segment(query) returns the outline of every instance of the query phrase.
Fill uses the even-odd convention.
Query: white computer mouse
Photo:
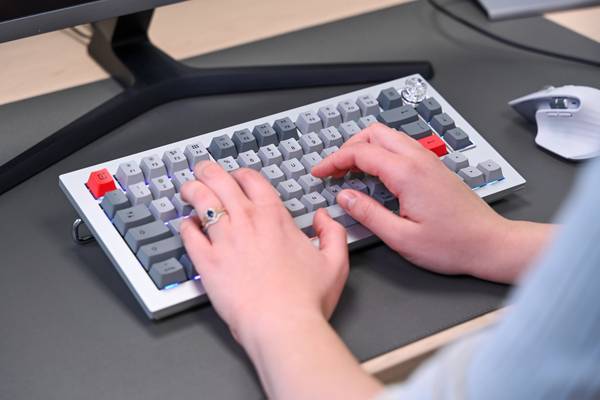
[[[570,85],[556,88],[551,87],[508,102],[513,108],[527,119],[537,123],[537,133],[535,141],[538,145],[558,155],[568,159],[577,160],[590,158],[600,155],[600,90],[590,87]]]

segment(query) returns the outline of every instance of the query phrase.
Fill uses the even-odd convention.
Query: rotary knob
[[[407,103],[412,104],[418,104],[426,98],[427,88],[427,84],[423,78],[417,77],[412,77],[405,80],[405,85],[401,92],[402,97]]]

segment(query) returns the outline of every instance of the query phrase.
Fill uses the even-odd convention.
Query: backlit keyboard
[[[207,300],[202,283],[185,251],[179,236],[179,224],[194,210],[182,198],[179,191],[184,182],[194,179],[192,169],[199,160],[214,160],[229,172],[241,167],[256,169],[277,189],[285,206],[293,217],[298,227],[309,236],[313,235],[312,221],[315,210],[325,207],[331,216],[346,227],[350,249],[377,240],[372,233],[348,216],[336,203],[336,194],[343,188],[352,188],[369,194],[389,209],[398,210],[398,201],[376,178],[358,173],[350,173],[342,179],[324,181],[311,175],[311,168],[323,158],[339,149],[348,139],[376,121],[405,132],[433,152],[473,190],[488,202],[522,187],[526,181],[430,85],[419,87],[427,89],[418,102],[407,102],[407,84],[423,82],[421,76],[413,75],[265,117],[68,173],[60,176],[60,186],[126,282],[150,318],[161,318]]]

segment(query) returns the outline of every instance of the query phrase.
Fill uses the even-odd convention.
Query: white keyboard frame
[[[263,123],[272,124],[276,119],[290,117],[294,122],[299,113],[311,110],[316,112],[320,106],[334,105],[343,100],[355,100],[360,95],[369,94],[376,98],[381,90],[392,86],[400,92],[404,85],[404,81],[412,76],[402,78],[330,98],[300,107],[239,124],[145,151],[64,174],[59,177],[60,186],[68,198],[142,306],[149,318],[159,319],[206,301],[205,291],[200,280],[186,281],[171,289],[159,290],[155,285],[149,275],[100,207],[85,185],[90,173],[102,168],[107,168],[114,176],[120,163],[131,160],[138,162],[144,157],[154,154],[162,155],[164,151],[174,148],[184,149],[187,144],[200,141],[207,149],[213,137],[225,134],[231,136],[234,131],[246,128],[252,130],[254,126]],[[456,126],[462,128],[468,135],[474,144],[463,151],[472,166],[484,160],[492,159],[501,166],[505,179],[474,190],[478,195],[489,202],[521,188],[525,185],[525,179],[465,120],[430,84],[426,96],[435,98],[446,113],[455,120]],[[348,228],[348,241],[351,249],[379,240],[370,231],[358,224]]]

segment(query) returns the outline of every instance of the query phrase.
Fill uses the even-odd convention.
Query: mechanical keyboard
[[[399,201],[374,177],[352,172],[342,179],[324,181],[311,175],[311,168],[323,158],[339,149],[343,143],[369,125],[377,121],[404,132],[433,152],[476,193],[488,202],[525,186],[525,180],[447,101],[418,75],[413,75],[258,119],[68,173],[59,177],[60,186],[80,216],[119,272],[150,318],[159,319],[205,301],[206,297],[202,283],[185,251],[179,236],[179,224],[193,213],[192,207],[182,199],[179,190],[183,183],[194,178],[192,171],[195,164],[201,160],[214,160],[229,172],[241,167],[256,169],[276,188],[298,227],[311,237],[313,216],[316,209],[325,207],[331,216],[347,228],[349,245],[352,249],[377,240],[372,233],[348,216],[336,203],[336,194],[343,188],[351,188],[367,193],[389,209],[397,211]]]

